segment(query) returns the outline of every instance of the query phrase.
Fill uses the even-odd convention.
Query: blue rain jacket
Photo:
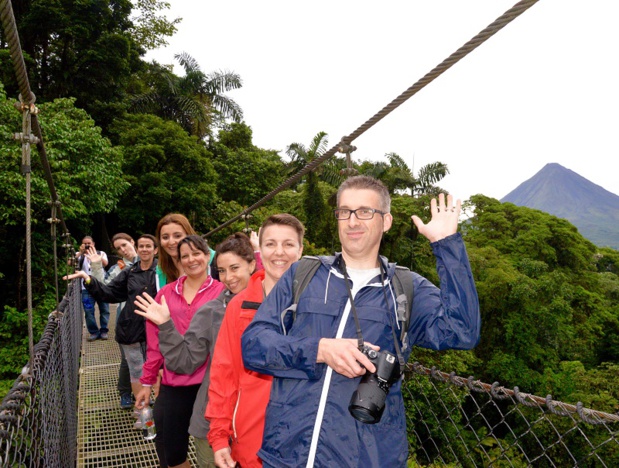
[[[322,258],[322,264],[300,298],[294,323],[288,315],[282,321],[282,313],[292,304],[295,263],[282,277],[258,310],[252,322],[241,337],[244,363],[248,369],[275,376],[266,415],[263,444],[259,454],[265,465],[275,467],[306,466],[309,460],[317,467],[405,467],[408,454],[405,413],[400,380],[390,388],[381,420],[375,424],[365,424],[354,419],[348,411],[351,396],[358,386],[361,377],[352,379],[335,372],[323,363],[316,363],[319,339],[324,338],[357,338],[352,312],[348,316],[341,337],[336,334],[349,298],[343,276],[337,267],[341,258],[338,254],[334,259]],[[462,236],[458,233],[431,244],[436,258],[441,290],[416,273],[412,273],[414,281],[414,295],[404,357],[407,361],[413,345],[438,350],[450,348],[471,349],[478,343],[480,330],[479,302]],[[356,293],[354,301],[364,340],[396,354],[392,329],[396,327],[396,336],[400,337],[395,312],[393,287],[390,281],[396,267],[381,257],[386,270],[387,305],[379,275]]]

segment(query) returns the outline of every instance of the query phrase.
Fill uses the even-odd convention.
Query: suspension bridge
[[[78,282],[73,282],[50,315],[41,339],[35,345],[32,327],[32,303],[29,295],[29,361],[0,405],[0,467],[83,467],[158,466],[154,443],[144,440],[140,431],[133,429],[133,412],[119,409],[115,387],[120,357],[115,341],[86,343]],[[408,413],[409,466],[612,466],[619,456],[618,426],[619,416],[586,408],[580,403],[572,404],[556,401],[551,396],[541,397],[485,382],[414,362],[408,364],[403,387]],[[60,226],[65,245],[71,245],[54,184],[26,72],[10,0],[1,0],[0,13],[21,93],[20,111],[24,115],[22,132],[16,135],[23,148],[23,173],[26,180],[26,222],[28,291],[31,285],[30,266],[30,148],[36,145],[51,195],[54,260],[57,266],[56,227]],[[338,152],[346,154],[349,161],[353,141],[396,108],[514,19],[537,2],[529,0],[519,2],[357,129],[275,190],[207,235],[224,228],[262,205]],[[191,446],[189,460],[195,466],[195,454]]]

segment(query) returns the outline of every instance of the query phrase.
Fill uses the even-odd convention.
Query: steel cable
[[[313,170],[338,152],[346,152],[339,149],[348,146],[356,139],[419,91],[492,36],[540,0],[522,0],[516,4],[457,50],[423,77],[369,119],[349,135],[342,138],[339,143],[314,160],[271,192],[236,216],[230,219],[203,236],[207,237],[226,227],[261,206],[282,191],[292,185],[304,175]]]

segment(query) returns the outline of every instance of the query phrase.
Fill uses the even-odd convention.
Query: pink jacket
[[[204,304],[216,298],[226,288],[223,284],[209,276],[197,293],[191,304],[187,303],[183,296],[183,286],[187,277],[183,276],[177,280],[163,287],[158,293],[155,300],[161,304],[161,296],[165,296],[173,323],[180,334],[184,335],[188,328],[191,320],[196,311]],[[193,374],[177,374],[165,368],[165,361],[159,347],[159,327],[151,322],[146,320],[146,332],[147,352],[146,361],[143,366],[143,372],[140,381],[143,385],[152,385],[156,383],[159,368],[163,368],[162,384],[170,386],[185,386],[201,384],[207,367],[208,359]]]

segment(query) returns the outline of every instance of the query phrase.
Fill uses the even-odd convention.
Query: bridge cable
[[[34,104],[35,100],[35,96],[30,87],[15,20],[12,7],[10,0],[0,0],[0,19],[6,36],[15,73],[18,83],[21,95],[27,105]],[[62,230],[66,235],[69,231],[63,217],[60,201],[56,191],[50,166],[43,140],[42,134],[37,115],[35,113],[32,117],[32,131],[38,140],[36,144],[44,172],[44,176],[48,185],[53,203],[57,203],[57,214]]]
[[[516,4],[457,50],[423,77],[369,119],[349,135],[342,138],[340,142],[307,165],[257,202],[244,210],[239,214],[205,234],[205,238],[223,229],[264,204],[285,189],[289,188],[303,176],[312,171],[333,156],[336,152],[349,153],[352,142],[381,120],[415,94],[475,49],[540,0],[522,0]]]
[[[36,144],[44,172],[44,176],[51,194],[51,202],[55,209],[51,218],[61,224],[63,231],[63,236],[69,238],[69,233],[62,214],[61,205],[54,184],[51,169],[43,141],[41,129],[39,125],[35,103],[36,98],[30,87],[12,6],[11,0],[0,0],[0,18],[9,46],[9,50],[20,92],[19,101],[15,107],[22,112],[22,132],[15,134],[14,138],[22,143],[22,160],[21,171],[26,180],[26,268],[29,348],[30,360],[30,370],[32,370],[34,363],[33,315],[32,306],[32,268],[31,225],[31,145]],[[58,305],[58,273],[55,236],[54,238],[56,299]]]

